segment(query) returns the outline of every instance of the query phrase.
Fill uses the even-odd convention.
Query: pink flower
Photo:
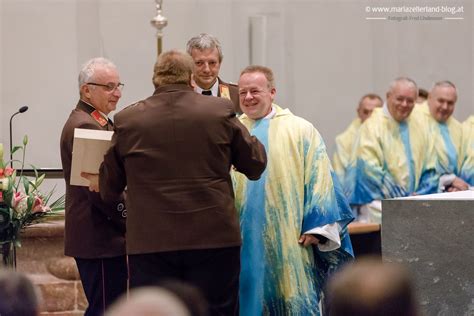
[[[0,191],[0,202],[1,202],[5,201],[3,199],[3,193],[4,192]]]
[[[11,176],[13,173],[14,171],[15,170],[9,167],[5,167],[7,168],[0,168],[0,179],[6,177]]]
[[[33,214],[35,213],[46,212],[50,211],[50,208],[44,205],[44,202],[41,197],[37,196],[35,196],[35,198],[32,209],[31,213]]]
[[[19,214],[24,214],[27,210],[28,207],[27,202],[27,198],[26,194],[20,191],[16,192],[13,193],[11,204],[12,208]]]
[[[13,168],[7,167],[4,169],[4,175],[7,176],[11,176],[13,174],[14,170]]]
[[[12,207],[15,208],[17,207],[24,198],[26,198],[26,196],[23,192],[19,191],[14,193],[12,197]]]

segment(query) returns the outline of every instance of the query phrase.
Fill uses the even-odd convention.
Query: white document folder
[[[105,155],[111,144],[111,139],[114,131],[95,130],[75,128],[74,135],[70,181],[70,185],[89,186],[89,181],[81,176],[81,172],[94,173],[99,173],[99,169]]]

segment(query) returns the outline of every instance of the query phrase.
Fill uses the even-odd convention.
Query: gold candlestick
[[[160,55],[162,51],[162,46],[163,28],[167,26],[168,22],[167,18],[166,17],[162,15],[162,4],[163,0],[155,0],[156,4],[157,14],[150,22],[152,26],[154,26],[157,30],[156,36],[157,38],[157,55]]]

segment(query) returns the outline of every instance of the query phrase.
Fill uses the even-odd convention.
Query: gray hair
[[[111,61],[105,58],[101,57],[97,57],[89,60],[82,65],[81,70],[79,73],[78,80],[79,89],[86,83],[90,81],[94,76],[95,72],[97,68],[116,69],[117,69],[116,65]]]
[[[431,89],[432,92],[434,88],[439,87],[451,87],[455,89],[457,94],[457,89],[455,85],[451,81],[447,80],[442,80],[444,81],[439,81],[433,84],[433,85]]]
[[[418,96],[418,87],[416,83],[413,79],[406,77],[399,77],[390,83],[389,90],[390,92],[393,91],[393,90],[398,83],[407,83],[413,85],[416,90],[416,96]]]
[[[188,54],[192,55],[191,53],[193,49],[203,50],[216,48],[218,52],[219,58],[219,62],[222,62],[223,58],[223,55],[221,45],[218,39],[212,35],[206,33],[202,33],[197,36],[191,38],[187,43],[187,47],[186,49]]]

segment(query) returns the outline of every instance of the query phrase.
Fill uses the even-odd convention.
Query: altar
[[[404,263],[410,270],[414,278],[418,297],[425,315],[474,315],[474,191],[458,192],[437,194],[387,200],[382,201],[383,214],[382,219],[382,257],[384,261]]]

